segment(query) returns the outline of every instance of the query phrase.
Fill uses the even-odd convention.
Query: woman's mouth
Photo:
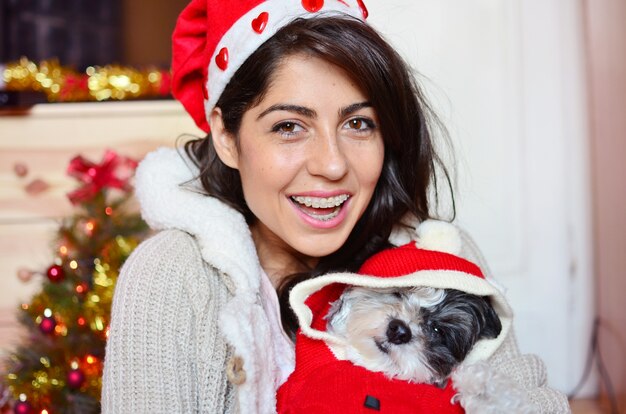
[[[308,216],[316,220],[323,221],[329,221],[338,216],[341,210],[342,205],[351,197],[347,194],[341,194],[336,196],[326,197],[298,196],[292,196],[290,197],[299,210]]]

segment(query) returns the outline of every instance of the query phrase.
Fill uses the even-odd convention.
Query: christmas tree
[[[14,414],[100,413],[100,392],[105,346],[110,319],[110,310],[114,287],[121,265],[145,234],[147,227],[130,204],[132,196],[129,181],[137,164],[133,161],[107,150],[101,163],[97,164],[78,156],[69,163],[68,174],[78,180],[79,188],[67,195],[76,209],[74,215],[62,221],[55,244],[55,260],[43,272],[41,291],[19,309],[19,319],[27,333],[23,342],[4,364],[5,369],[0,382],[0,390],[8,402],[5,407],[12,406]]]

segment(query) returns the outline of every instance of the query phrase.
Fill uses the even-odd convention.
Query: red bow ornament
[[[132,176],[138,164],[135,160],[125,157],[120,156],[112,150],[107,150],[104,155],[102,161],[98,164],[92,162],[81,156],[76,156],[71,160],[67,170],[68,174],[85,184],[68,194],[69,200],[74,204],[87,201],[93,198],[102,190],[106,188],[115,188],[126,191],[129,189],[129,181]]]

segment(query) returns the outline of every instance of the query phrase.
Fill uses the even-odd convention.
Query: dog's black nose
[[[407,343],[411,340],[412,336],[410,328],[402,321],[398,319],[394,319],[389,323],[386,334],[388,339],[391,343],[399,345],[402,344]]]

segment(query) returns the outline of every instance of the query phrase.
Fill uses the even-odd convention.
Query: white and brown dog
[[[389,388],[405,383],[430,385],[430,389],[420,388],[419,404],[424,404],[425,397],[443,400],[422,407],[437,407],[436,412],[497,413],[529,413],[537,412],[522,389],[513,382],[490,367],[486,361],[501,345],[511,327],[512,311],[500,291],[485,279],[480,267],[450,252],[442,251],[439,239],[443,231],[446,238],[455,237],[456,227],[446,223],[430,221],[420,224],[418,241],[380,252],[368,260],[357,274],[343,273],[326,275],[297,284],[290,294],[290,303],[299,320],[301,329],[296,344],[296,370],[279,391],[279,407],[285,400],[297,405],[298,394],[310,393],[311,383],[303,387],[302,383],[312,376],[298,376],[299,367],[315,367],[316,377],[324,378],[320,372],[330,367],[333,359],[342,364],[341,370],[334,366],[333,385],[326,388],[348,387],[334,379],[338,372],[346,372],[347,362],[380,375],[379,382],[390,381],[382,386],[374,386],[371,379],[361,371],[357,374],[349,374],[353,379],[353,386],[366,408],[389,412],[419,412],[405,405],[415,402],[399,403],[389,394]],[[315,364],[309,360],[319,353],[304,348],[319,345],[320,339],[330,351],[322,363]],[[328,396],[335,403],[342,395]],[[343,395],[354,394],[345,388]]]

